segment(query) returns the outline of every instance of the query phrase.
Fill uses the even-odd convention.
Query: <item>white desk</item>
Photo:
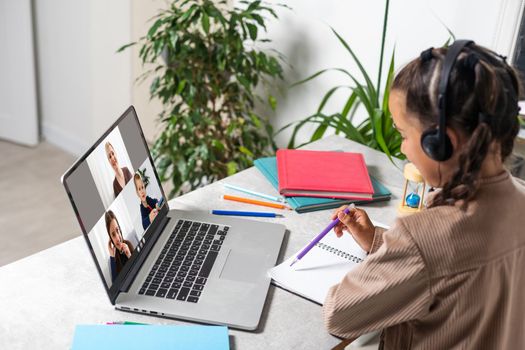
[[[94,324],[120,320],[162,324],[182,324],[186,322],[127,313],[115,310],[108,299],[83,238],[79,237],[0,268],[0,349],[65,349],[70,347],[76,324]],[[339,339],[328,334],[323,324],[321,306],[296,296],[281,289],[271,286],[259,328],[255,333],[230,329],[231,349],[327,349],[339,343]],[[392,164],[384,154],[340,137],[332,136],[305,147],[305,149],[332,150],[343,150],[363,153],[371,173],[390,189],[393,194],[392,201],[366,205],[367,211],[372,218],[390,225],[396,217],[396,207],[402,193],[403,179],[401,171]],[[223,183],[230,183],[268,193],[277,193],[260,173],[253,167],[237,174],[170,201],[170,208],[197,210],[209,210],[213,208],[246,209],[248,205],[223,200],[219,196],[224,193]],[[289,230],[281,252],[281,259],[295,253],[327,224],[331,210],[300,214],[293,212],[286,213],[286,219],[259,219],[268,221],[284,223]],[[72,211],[63,215],[74,215]]]

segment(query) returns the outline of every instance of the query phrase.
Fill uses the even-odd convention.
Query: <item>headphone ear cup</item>
[[[446,161],[452,156],[453,150],[452,144],[449,137],[445,133],[445,139],[444,145],[441,144],[439,134],[439,128],[429,129],[424,132],[421,137],[421,146],[425,154],[434,160],[439,161]]]

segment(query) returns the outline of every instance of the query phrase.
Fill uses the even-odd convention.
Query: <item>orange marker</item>
[[[281,209],[287,209],[291,210],[291,208],[285,205],[281,204],[267,202],[263,201],[255,200],[247,198],[234,196],[230,195],[224,195],[223,197],[224,199],[229,200],[246,203],[264,206]]]

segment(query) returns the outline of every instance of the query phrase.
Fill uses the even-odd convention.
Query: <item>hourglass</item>
[[[422,205],[424,200],[425,187],[425,183],[423,178],[421,174],[417,168],[411,163],[407,163],[404,168],[403,174],[405,179],[405,182],[402,200],[398,207],[398,213],[401,215],[406,215],[418,212],[422,209]],[[408,187],[414,188],[407,194]],[[418,192],[421,187],[421,193]]]

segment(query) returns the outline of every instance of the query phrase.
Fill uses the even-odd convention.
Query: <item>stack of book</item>
[[[277,151],[276,157],[268,157],[255,160],[254,165],[286,199],[290,206],[299,213],[334,208],[350,203],[361,204],[379,201],[389,200],[391,196],[390,191],[376,179],[369,174],[363,157],[360,153],[294,150],[283,149]]]

